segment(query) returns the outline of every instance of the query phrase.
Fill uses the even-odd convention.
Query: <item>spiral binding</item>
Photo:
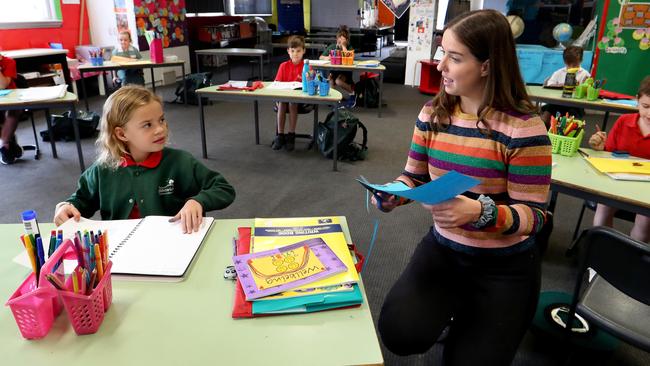
[[[110,253],[109,255],[109,259],[112,259],[119,250],[124,246],[125,246],[128,241],[137,230],[144,220],[144,219],[145,218],[141,219],[129,233]]]

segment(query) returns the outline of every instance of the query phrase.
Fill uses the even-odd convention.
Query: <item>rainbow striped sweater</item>
[[[533,245],[535,235],[542,227],[546,218],[545,211],[551,176],[551,145],[542,120],[538,117],[494,110],[489,112],[486,119],[492,130],[491,135],[482,134],[476,126],[477,116],[466,114],[458,109],[451,117],[451,125],[446,129],[435,134],[431,128],[432,106],[430,101],[422,109],[417,120],[405,169],[400,178],[413,187],[427,182],[453,170],[478,179],[482,182],[464,195],[474,199],[483,194],[493,199],[497,205],[497,217],[494,224],[479,230],[468,224],[454,228],[441,228],[434,224],[433,232],[440,243],[462,251],[483,251],[479,248],[502,248],[506,251],[518,249],[523,250]]]

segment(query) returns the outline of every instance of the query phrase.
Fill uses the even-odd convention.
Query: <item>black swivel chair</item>
[[[578,240],[582,248],[577,279],[569,312],[567,329],[571,329],[574,316],[576,312],[587,320],[591,326],[595,326],[634,346],[650,352],[650,287],[647,282],[650,277],[650,245],[635,240],[613,229],[606,227],[595,227],[582,232]],[[584,276],[589,267],[598,273],[585,287]]]
[[[575,243],[581,226],[581,222],[586,208],[595,211],[597,206],[597,202],[586,200],[583,203],[572,237],[573,243],[567,250],[566,254],[569,256],[573,255],[576,248]],[[617,210],[614,217],[617,218],[632,222],[634,222],[636,214],[632,212],[624,210]]]

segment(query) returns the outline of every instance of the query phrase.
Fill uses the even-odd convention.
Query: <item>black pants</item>
[[[407,267],[388,294],[382,307],[378,327],[384,345],[395,354],[404,355],[423,353],[430,349],[446,326],[450,326],[449,335],[444,345],[444,359],[446,365],[509,365],[534,315],[540,288],[540,255],[535,247],[520,253],[505,255],[472,255],[458,252],[439,244],[430,231],[422,240],[415,251]]]

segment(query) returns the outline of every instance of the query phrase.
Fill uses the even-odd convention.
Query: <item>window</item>
[[[61,26],[61,20],[60,1],[56,0],[0,0],[0,9],[4,9],[0,13],[0,29],[29,28],[42,28],[57,27]]]

